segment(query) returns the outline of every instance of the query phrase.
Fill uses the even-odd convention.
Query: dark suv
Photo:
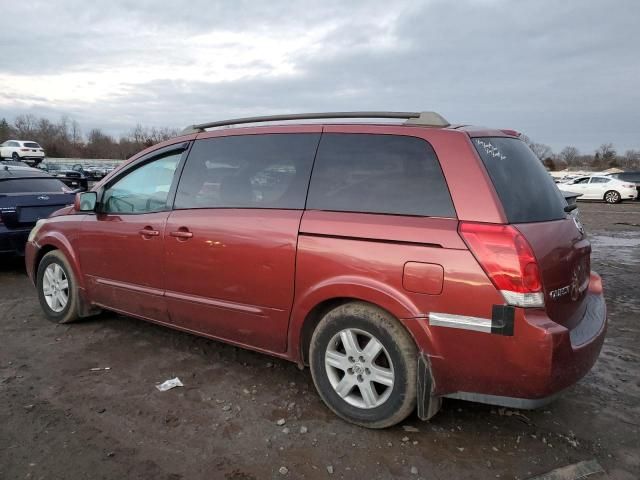
[[[638,191],[638,195],[635,200],[640,200],[640,171],[626,171],[628,172],[623,172],[607,174],[607,176],[620,180],[629,182],[635,184]]]
[[[194,126],[183,135],[143,151],[85,193],[77,194],[76,203],[35,226],[27,246],[26,265],[48,319],[64,323],[108,309],[258,351],[309,366],[320,397],[338,416],[357,424],[380,429],[401,421],[415,409],[424,420],[437,413],[443,396],[528,409],[542,405],[583,376],[595,363],[605,336],[606,311],[600,278],[590,270],[590,246],[582,228],[542,164],[514,131],[454,126],[435,113],[354,112],[237,119]],[[272,124],[277,120],[366,117],[407,119],[406,123],[306,124]],[[262,126],[216,128],[270,121]]]

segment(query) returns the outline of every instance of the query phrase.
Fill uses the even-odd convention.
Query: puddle
[[[616,237],[601,235],[589,235],[588,239],[594,246],[603,247],[636,247],[640,246],[640,237],[634,238]]]
[[[640,263],[640,235],[634,234],[627,234],[618,236],[600,235],[589,235],[588,238],[592,245],[592,252],[593,256],[599,259],[613,260],[615,262],[624,265]]]

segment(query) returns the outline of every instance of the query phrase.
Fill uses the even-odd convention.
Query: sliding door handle
[[[178,231],[173,231],[169,233],[170,236],[175,237],[179,240],[185,240],[189,239],[193,237],[193,233],[189,231],[186,227],[182,227],[177,230]]]

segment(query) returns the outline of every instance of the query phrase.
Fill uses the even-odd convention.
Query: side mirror
[[[93,191],[89,191],[87,192],[77,193],[75,198],[74,205],[74,209],[79,212],[91,212],[95,211],[96,206],[97,202],[97,193]]]

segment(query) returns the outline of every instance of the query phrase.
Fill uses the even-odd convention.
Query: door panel
[[[183,154],[181,149],[157,155],[149,159],[145,158],[108,184],[100,196],[99,212],[83,222],[83,234],[81,238],[79,252],[82,269],[86,277],[90,295],[93,301],[109,308],[153,320],[167,322],[168,316],[164,291],[164,229],[172,200],[171,192],[176,183],[175,172]]]
[[[184,328],[216,337],[262,349],[283,352],[285,348],[289,314],[293,298],[296,244],[301,211],[290,210],[236,209],[175,210],[170,215],[165,228],[166,273],[166,297],[172,323]],[[191,237],[175,236],[176,231],[192,233]]]
[[[79,252],[81,265],[86,278],[90,296],[94,301],[104,306],[128,313],[159,321],[166,321],[168,317],[165,301],[163,297],[163,234],[168,212],[158,212],[136,215],[100,214],[87,218],[82,224],[83,235],[79,239]]]

